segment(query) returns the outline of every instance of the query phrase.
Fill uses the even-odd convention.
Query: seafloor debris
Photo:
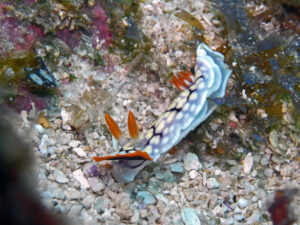
[[[274,225],[290,225],[297,221],[297,217],[295,213],[295,208],[291,207],[295,207],[299,209],[296,205],[292,206],[292,202],[297,198],[299,191],[300,190],[293,188],[295,189],[276,190],[274,198],[271,204],[268,208],[273,224]]]

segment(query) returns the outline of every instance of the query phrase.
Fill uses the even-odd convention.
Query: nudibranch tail
[[[117,124],[108,113],[105,113],[105,120],[108,127],[111,133],[115,138],[119,140],[121,138],[122,134],[122,133],[118,125]]]
[[[152,160],[152,159],[147,152],[139,150],[133,152],[125,154],[119,154],[107,156],[99,157],[93,157],[93,159],[97,162],[105,160],[117,160],[124,159],[141,160]]]
[[[130,111],[129,110],[128,117],[128,130],[131,137],[131,138],[136,139],[139,137],[139,130],[138,125],[134,116],[132,112]]]

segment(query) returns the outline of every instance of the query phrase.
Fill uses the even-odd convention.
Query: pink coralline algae
[[[109,29],[109,27],[107,23],[108,18],[105,12],[100,5],[97,5],[92,8],[88,8],[85,10],[87,14],[91,19],[91,24],[90,22],[91,27],[89,31],[87,32],[91,34],[92,44],[94,48],[100,43],[102,42],[102,47],[106,48],[110,45],[111,41],[111,33]],[[82,29],[72,30],[72,32],[69,28],[65,28],[62,30],[57,29],[56,32],[57,37],[60,39],[69,46],[70,49],[74,51],[75,48],[79,46],[79,44],[82,34]],[[89,29],[85,27],[84,29]]]
[[[16,98],[10,104],[17,112],[21,112],[21,111],[25,110],[29,112],[32,108],[32,104],[34,104],[36,109],[40,111],[41,110],[45,109],[47,106],[47,102],[44,98],[38,97],[29,92],[25,87],[20,86],[18,90],[18,94]]]
[[[106,48],[108,47],[111,42],[111,33],[108,26],[107,21],[108,18],[105,12],[99,4],[93,8],[91,13],[93,30],[93,46],[95,47],[98,41],[99,41],[103,40],[104,42],[103,46]]]
[[[57,37],[63,41],[64,43],[68,45],[70,49],[74,50],[79,44],[79,42],[81,38],[81,34],[79,30],[70,31],[68,28],[66,28],[62,30],[57,29],[56,33]]]
[[[1,27],[1,31],[8,36],[8,41],[12,44],[13,44],[15,50],[31,50],[35,45],[39,39],[43,37],[43,29],[33,24],[23,26],[25,29],[20,29],[23,25],[21,23],[17,18],[13,17],[6,17],[0,23]]]

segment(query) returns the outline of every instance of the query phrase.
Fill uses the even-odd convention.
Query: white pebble
[[[184,168],[186,171],[202,169],[202,164],[200,163],[197,155],[193,153],[189,153],[185,155],[184,160]]]
[[[254,224],[260,220],[261,214],[259,210],[254,210],[251,216],[247,218],[247,224]]]
[[[257,202],[258,201],[258,197],[257,196],[253,196],[251,199],[252,202]]]
[[[72,119],[72,117],[71,113],[68,112],[63,109],[61,111],[61,116],[63,123],[66,123]]]
[[[57,182],[62,183],[67,183],[69,180],[68,179],[62,171],[56,168],[54,168],[54,177]]]
[[[73,178],[79,182],[81,186],[81,188],[89,188],[90,186],[86,178],[85,178],[83,173],[81,169],[79,169],[75,171],[71,174],[73,174]]]
[[[245,215],[241,214],[237,214],[235,215],[234,216],[235,220],[241,222],[239,221],[243,221],[245,219]]]
[[[176,50],[175,53],[175,57],[178,58],[182,56],[183,54],[184,53],[180,50]]]
[[[98,132],[93,132],[92,135],[93,139],[97,140],[98,138],[99,140],[99,136]]]
[[[102,190],[106,187],[105,186],[102,180],[96,177],[91,177],[93,178],[88,178],[88,181],[90,185],[92,190],[95,192],[97,192]]]
[[[75,148],[77,147],[73,148],[73,151],[80,157],[86,157],[87,155],[85,151],[81,148]]]
[[[211,189],[214,189],[219,188],[219,182],[214,178],[211,178],[207,179],[207,187]]]
[[[247,199],[241,198],[238,200],[238,204],[239,208],[244,208],[248,206],[249,205],[249,201]]]
[[[74,217],[79,215],[83,207],[80,205],[74,205],[74,207],[73,205],[68,213],[69,218],[70,217]]]
[[[191,178],[192,180],[196,178],[198,176],[198,172],[195,170],[191,170],[189,173],[190,180]]]
[[[78,147],[81,143],[80,141],[76,140],[71,140],[69,144],[70,147],[74,148]]]
[[[47,135],[45,133],[40,140],[39,149],[43,157],[47,157],[48,151],[48,146],[50,145],[50,141]]]
[[[245,174],[249,174],[253,166],[253,157],[251,153],[248,153],[244,160],[243,170]]]
[[[44,133],[44,128],[39,124],[35,124],[34,127],[40,134]]]

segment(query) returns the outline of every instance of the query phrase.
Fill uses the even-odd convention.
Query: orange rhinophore
[[[93,159],[97,162],[105,160],[109,160],[131,158],[139,158],[147,160],[152,160],[152,159],[147,152],[139,150],[137,151],[125,154],[119,154],[107,156],[99,157],[93,157]]]
[[[122,133],[119,127],[116,123],[108,113],[105,113],[105,120],[108,127],[111,133],[115,138],[119,140],[121,138],[122,134]]]
[[[134,116],[132,112],[130,111],[129,110],[128,117],[128,130],[131,137],[131,138],[136,139],[139,137],[139,130],[138,125]]]

